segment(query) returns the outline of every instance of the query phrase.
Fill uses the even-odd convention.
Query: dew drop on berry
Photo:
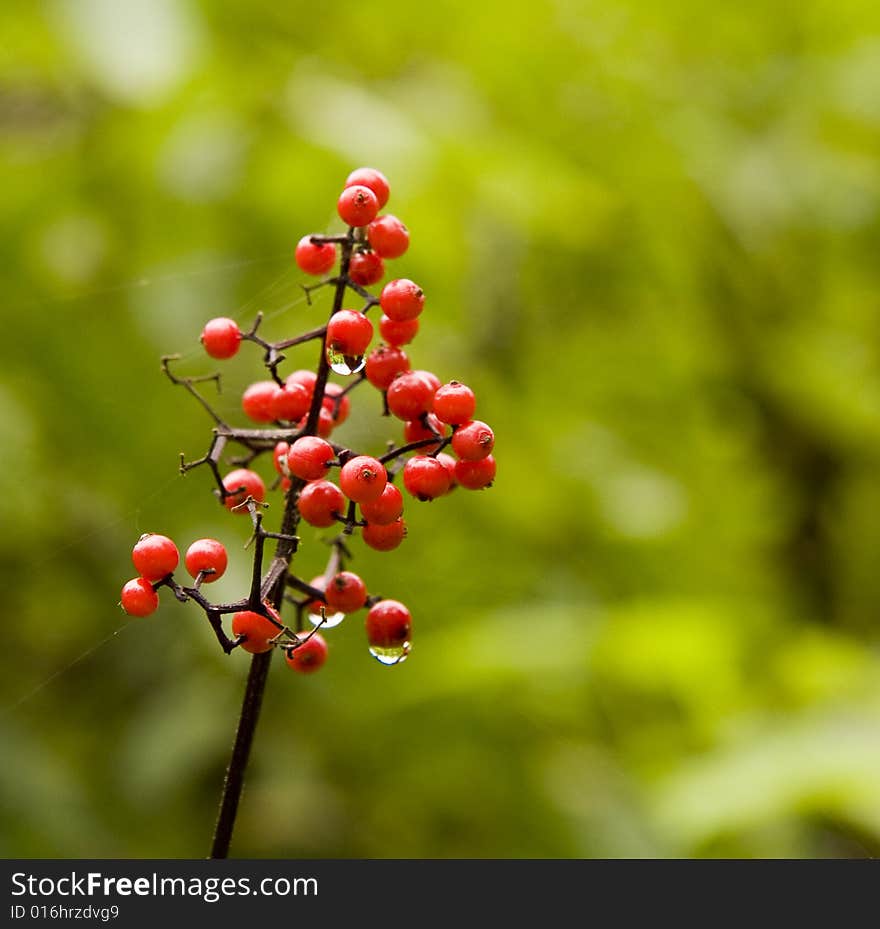
[[[366,361],[365,356],[357,356],[345,355],[336,351],[328,345],[327,350],[327,359],[331,369],[333,372],[342,376],[349,376],[359,372],[365,367]]]
[[[369,652],[377,661],[386,666],[393,666],[401,663],[407,659],[411,649],[410,641],[406,641],[401,644],[388,647],[382,647],[374,645],[369,645]]]
[[[342,612],[330,613],[325,611],[325,617],[323,621],[320,615],[310,612],[308,613],[308,617],[313,626],[323,628],[332,628],[339,625],[346,617],[346,614]]]

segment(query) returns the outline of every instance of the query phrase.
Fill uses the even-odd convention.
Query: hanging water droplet
[[[322,623],[321,615],[309,611],[308,616],[309,620],[314,626],[324,628],[332,628],[339,625],[345,618],[346,614],[342,612],[332,613],[325,613],[325,618]]]
[[[334,350],[332,346],[328,346],[326,353],[328,362],[333,372],[343,376],[347,376],[358,373],[364,368],[366,360],[364,356],[359,356],[345,355]]]
[[[406,660],[411,650],[411,644],[407,641],[400,645],[388,647],[382,647],[371,645],[369,651],[371,655],[384,665],[391,666],[398,664]]]

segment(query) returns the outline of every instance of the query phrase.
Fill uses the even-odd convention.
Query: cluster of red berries
[[[326,528],[340,522],[344,536],[358,529],[366,545],[383,552],[396,548],[406,535],[403,495],[394,482],[398,472],[408,493],[419,501],[435,500],[458,486],[474,490],[490,486],[496,474],[493,430],[475,417],[476,399],[473,390],[456,380],[444,384],[432,372],[414,369],[404,348],[415,338],[426,299],[422,288],[408,278],[390,280],[377,298],[363,289],[382,280],[385,260],[401,257],[410,245],[407,227],[393,215],[379,213],[389,199],[389,184],[380,171],[362,167],[349,176],[336,208],[349,229],[345,236],[308,235],[299,240],[294,259],[301,270],[316,277],[338,272],[320,283],[336,288],[334,310],[324,328],[275,346],[241,330],[235,321],[225,317],[209,320],[200,337],[209,356],[224,360],[236,355],[243,341],[252,340],[265,348],[270,377],[250,384],[240,399],[246,417],[265,429],[266,440],[259,441],[260,430],[227,428],[224,434],[251,450],[250,460],[269,450],[286,505],[312,526]],[[398,601],[369,597],[363,580],[348,570],[330,571],[300,588],[318,593],[299,604],[315,626],[332,627],[349,613],[368,607],[366,626],[371,653],[385,664],[397,663],[408,654],[412,619],[406,607]],[[331,441],[333,432],[350,416],[350,390],[364,380],[382,393],[384,413],[402,421],[403,444],[380,456],[357,454]],[[148,615],[159,602],[154,587],[171,582],[178,558],[174,543],[162,536],[144,536],[135,548],[135,563],[141,575],[123,588],[123,608],[136,615]],[[262,603],[263,611],[236,611],[231,627],[241,647],[255,654],[272,648],[286,629],[273,605]],[[221,502],[233,512],[254,514],[254,504],[263,504],[267,494],[266,481],[251,467],[238,467],[219,479]],[[324,341],[319,371],[297,370],[282,379],[277,372],[281,348],[314,338]],[[315,671],[326,659],[326,641],[314,630],[287,652],[289,665],[299,671]],[[186,563],[197,585],[214,580],[225,570],[225,550],[222,569],[205,561]],[[375,329],[367,314],[376,305],[382,312],[378,327],[381,343],[370,349]],[[361,309],[340,308],[348,290],[367,301]],[[148,571],[141,567],[141,546],[160,552]],[[330,371],[344,377],[359,375],[345,387],[326,380]],[[328,478],[338,468],[336,481]]]

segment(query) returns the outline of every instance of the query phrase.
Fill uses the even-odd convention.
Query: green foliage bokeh
[[[316,324],[328,307],[306,305],[291,249],[302,234],[339,228],[333,205],[344,176],[361,163],[380,167],[392,180],[391,210],[409,225],[413,246],[390,272],[418,280],[430,295],[413,361],[473,386],[499,440],[497,486],[408,509],[409,539],[392,555],[357,550],[356,566],[372,589],[408,602],[415,616],[415,648],[407,664],[389,671],[367,657],[359,616],[329,634],[331,662],[308,680],[274,665],[233,848],[236,855],[262,857],[860,856],[880,854],[880,693],[877,622],[880,605],[880,314],[880,9],[856,0],[718,5],[629,1],[409,5],[208,0],[18,0],[0,8],[6,55],[0,59],[0,248],[4,282],[0,377],[3,663],[0,691],[0,854],[7,856],[198,857],[206,851],[248,661],[221,655],[200,612],[165,597],[157,615],[132,622],[115,606],[135,539],[147,529],[187,541],[212,534],[229,544],[233,564],[217,591],[236,597],[247,582],[246,526],[217,507],[205,472],[177,476],[177,454],[202,455],[211,430],[204,413],[160,376],[158,356],[180,351],[189,372],[212,371],[196,340],[207,317],[267,315],[269,332],[290,335]],[[386,432],[377,395],[363,392],[346,440],[378,448]],[[261,374],[255,351],[229,362],[220,407],[234,418],[241,389]],[[305,526],[300,564],[306,577],[321,568],[323,534]],[[313,345],[291,362],[312,365]]]

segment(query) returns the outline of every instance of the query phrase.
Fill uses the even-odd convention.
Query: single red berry
[[[258,503],[265,501],[266,489],[263,480],[256,472],[248,469],[236,469],[229,473],[223,480],[223,485],[228,493],[223,502],[226,508],[240,514],[247,514],[248,510],[245,506],[235,510],[250,496]]]
[[[193,578],[197,578],[200,572],[211,572],[204,574],[203,583],[211,583],[217,581],[226,571],[228,560],[226,549],[219,541],[209,538],[194,541],[187,550],[184,560],[187,571]]]
[[[390,192],[389,184],[384,174],[376,169],[365,167],[357,169],[350,173],[345,183],[346,188],[355,185],[364,186],[372,190],[376,197],[380,209],[387,203]]]
[[[324,439],[314,436],[304,436],[299,438],[292,444],[288,457],[288,468],[293,475],[307,481],[316,480],[324,477],[329,467],[329,463],[335,456],[333,449]]]
[[[123,609],[128,614],[133,616],[142,617],[149,615],[155,611],[159,604],[159,598],[150,581],[143,577],[137,577],[127,582],[122,588],[120,601]]]
[[[317,376],[315,372],[307,369],[301,369],[289,374],[285,381],[286,385],[299,384],[306,388],[309,393],[310,399],[314,391],[315,385],[317,380]]]
[[[406,421],[418,419],[422,414],[430,411],[434,394],[434,389],[429,381],[415,372],[408,372],[397,377],[390,385],[387,390],[387,401],[390,412],[399,419]]]
[[[327,584],[325,595],[328,607],[339,612],[348,613],[354,612],[364,606],[367,598],[367,589],[361,578],[353,572],[344,571],[338,573],[331,578]]]
[[[346,507],[344,495],[337,485],[327,480],[317,480],[307,484],[300,493],[298,507],[301,515],[310,525],[321,528],[331,527],[335,520],[335,515],[344,515]]]
[[[272,411],[276,395],[281,392],[281,388],[273,381],[266,380],[251,384],[244,392],[241,403],[245,414],[253,421],[259,423],[266,423],[274,421],[275,417]]]
[[[323,408],[328,411],[335,425],[340,425],[346,421],[350,413],[351,406],[351,402],[348,396],[344,394],[344,388],[335,383],[327,383],[325,389],[325,395],[322,402]]]
[[[318,416],[317,435],[323,439],[328,439],[337,423],[333,418],[331,409],[327,406],[323,404]],[[297,428],[301,430],[305,428],[307,421],[307,416],[304,416],[297,424]]]
[[[299,645],[294,648],[287,649],[285,659],[288,666],[293,670],[300,673],[312,673],[320,669],[326,661],[328,653],[328,648],[325,640],[319,633],[313,632]]]
[[[375,251],[361,251],[352,255],[349,265],[349,276],[354,283],[364,287],[370,286],[377,283],[384,277],[385,271],[383,258]]]
[[[455,474],[458,484],[465,488],[475,490],[491,486],[496,474],[496,460],[491,454],[486,457],[478,460],[458,460],[455,465]]]
[[[417,455],[407,461],[403,471],[404,485],[411,495],[422,501],[429,501],[446,494],[450,488],[450,477],[445,466],[435,458],[421,455]]]
[[[406,523],[401,517],[391,523],[384,525],[368,522],[362,529],[362,538],[367,545],[377,551],[388,551],[398,548],[406,534]]]
[[[475,420],[458,427],[453,435],[451,443],[453,449],[458,457],[465,460],[477,460],[487,457],[494,449],[494,434],[489,426],[483,422]]]
[[[425,301],[425,295],[421,288],[411,280],[405,279],[396,279],[386,284],[381,293],[380,298],[381,309],[391,319],[397,321],[405,321],[414,319],[419,316],[423,309]]]
[[[290,489],[292,485],[292,482],[290,478],[286,476],[282,477],[279,485],[282,492],[286,494]]]
[[[383,313],[380,319],[379,328],[382,339],[391,346],[402,346],[410,343],[419,331],[419,319],[413,319],[400,321],[392,319]]]
[[[179,552],[177,546],[170,538],[160,534],[144,533],[133,548],[132,559],[134,566],[140,575],[150,581],[158,581],[174,571],[179,562]]]
[[[412,631],[412,618],[410,612],[405,605],[395,600],[386,599],[380,601],[371,607],[367,615],[365,624],[368,641],[371,645],[383,648],[392,648],[402,646],[411,639]]]
[[[359,357],[363,355],[373,336],[373,327],[371,322],[363,313],[352,310],[341,310],[331,317],[327,327],[326,344],[328,351],[341,355],[352,357]]]
[[[273,453],[273,462],[276,472],[283,477],[288,477],[287,458],[290,446],[287,442],[281,441],[276,444]]]
[[[410,370],[410,363],[407,355],[403,350],[383,345],[379,345],[371,351],[366,360],[365,373],[368,380],[373,386],[380,390],[386,390],[397,375]]]
[[[367,233],[369,242],[374,251],[383,258],[394,259],[400,257],[407,251],[409,244],[409,234],[405,225],[396,217],[390,214],[386,214],[378,217],[369,224]]]
[[[437,375],[430,371],[419,369],[415,369],[413,373],[420,376],[430,384],[435,393],[441,386],[441,382]]]
[[[375,458],[368,456],[356,456],[348,461],[342,468],[340,474],[340,485],[343,492],[348,498],[360,504],[369,503],[378,499],[382,494],[387,482],[387,473],[383,464]]]
[[[270,640],[277,636],[281,630],[281,622],[279,613],[267,604],[263,604],[278,625],[274,623],[264,615],[251,611],[241,611],[234,614],[232,622],[232,631],[235,636],[242,635],[246,637],[239,646],[246,651],[255,654],[269,651],[272,647]]]
[[[303,417],[308,412],[311,402],[311,392],[302,384],[294,382],[287,382],[283,388],[277,387],[269,402],[267,409],[273,420],[296,421]]]
[[[200,338],[207,354],[216,359],[227,359],[232,357],[238,352],[242,339],[242,334],[237,324],[234,320],[224,317],[220,317],[211,320],[205,325]]]
[[[401,491],[393,484],[387,482],[380,496],[374,501],[360,504],[360,509],[365,520],[370,523],[383,526],[392,523],[400,517],[403,511],[404,500]]]
[[[339,215],[346,224],[353,227],[362,227],[368,225],[377,215],[379,208],[379,203],[377,197],[370,188],[357,184],[345,188],[339,198],[337,204],[337,208]]]
[[[434,457],[445,467],[450,480],[449,493],[457,486],[456,467],[457,462],[452,456],[444,452],[440,452]]]
[[[473,391],[467,386],[456,381],[452,381],[440,387],[435,394],[433,402],[433,409],[438,418],[445,423],[457,425],[470,421],[475,411],[476,401]]]
[[[334,266],[336,258],[336,246],[332,243],[315,243],[311,242],[311,236],[307,235],[300,240],[295,249],[295,260],[299,268],[305,273],[318,276],[326,273]]]
[[[404,426],[404,441],[408,444],[432,438],[436,435],[445,436],[448,428],[432,413],[427,413],[415,420],[407,421]],[[433,451],[439,446],[439,441],[436,445],[425,445],[422,451],[427,454]]]

